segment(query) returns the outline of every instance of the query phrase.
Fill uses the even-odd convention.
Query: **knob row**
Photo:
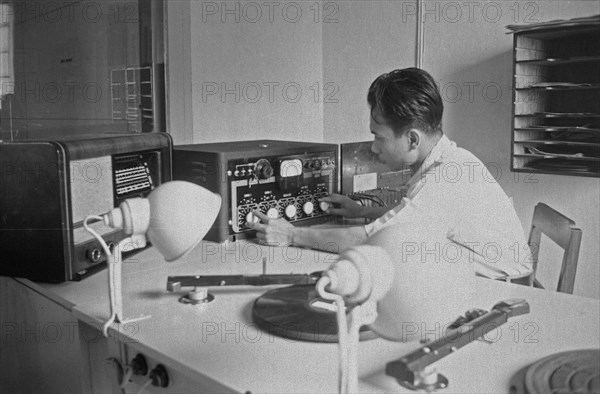
[[[295,204],[291,204],[286,206],[284,210],[284,215],[289,219],[293,219],[297,214],[297,208]],[[310,201],[306,201],[302,207],[302,211],[307,215],[311,215],[314,211],[314,204]],[[279,217],[279,212],[277,208],[271,207],[266,213],[267,217],[271,219],[275,219]],[[248,212],[245,218],[247,222],[256,223],[261,220],[252,212]],[[326,211],[329,207],[329,203],[325,202],[320,202],[319,207],[322,211]]]

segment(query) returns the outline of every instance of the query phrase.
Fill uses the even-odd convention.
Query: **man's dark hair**
[[[369,89],[367,99],[372,112],[378,109],[388,125],[393,129],[396,135],[400,135],[409,128],[413,127],[418,128],[427,134],[442,133],[441,123],[443,112],[443,104],[439,90],[435,81],[426,71],[416,68],[405,68],[407,69],[395,70],[381,75],[372,83]]]

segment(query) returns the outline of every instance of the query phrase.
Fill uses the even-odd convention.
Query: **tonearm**
[[[435,341],[426,343],[418,349],[396,360],[386,363],[386,374],[393,377],[403,386],[415,390],[422,390],[431,391],[448,386],[448,380],[443,375],[431,370],[430,365],[442,358],[456,351],[460,348],[477,339],[482,337],[487,333],[505,323],[512,317],[529,313],[529,305],[524,299],[512,299],[497,303],[489,312],[477,309],[468,311],[465,316],[460,318],[450,326],[447,332],[442,338]]]

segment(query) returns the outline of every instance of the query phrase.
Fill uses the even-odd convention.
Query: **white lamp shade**
[[[146,234],[151,243],[164,257],[166,261],[172,261],[181,257],[191,250],[202,240],[213,224],[219,212],[221,204],[221,196],[193,183],[182,181],[173,181],[160,184],[147,198],[150,205],[150,218],[149,227]]]
[[[381,336],[392,341],[408,342],[425,339],[439,339],[445,332],[449,324],[466,311],[473,308],[475,273],[466,251],[458,260],[456,252],[459,248],[446,238],[445,234],[432,232],[433,226],[414,224],[410,227],[410,231],[404,231],[404,239],[399,239],[399,232],[391,228],[384,228],[368,240],[369,244],[383,248],[392,258],[394,272],[391,288],[378,303],[378,318],[370,327]]]

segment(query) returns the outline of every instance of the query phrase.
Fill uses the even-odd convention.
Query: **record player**
[[[214,295],[203,289],[215,289],[242,286],[260,287],[265,286],[278,286],[261,294],[252,302],[252,322],[265,332],[282,337],[288,340],[324,343],[334,343],[340,341],[339,328],[336,318],[337,305],[319,295],[316,289],[316,283],[322,278],[323,272],[314,272],[310,274],[265,274],[263,262],[263,275],[220,275],[168,276],[166,289],[170,292],[180,292],[186,288],[194,289],[178,299],[181,303],[196,305],[214,301]],[[478,309],[469,310],[448,327],[439,338],[432,340],[422,340],[422,346],[414,351],[388,363],[385,371],[387,375],[397,380],[398,384],[411,390],[422,390],[431,391],[447,388],[449,379],[430,367],[437,361],[456,352],[462,347],[476,340],[482,339],[486,334],[507,322],[509,318],[529,313],[529,304],[523,299],[512,299],[495,304],[490,311]],[[367,325],[360,328],[358,340],[367,341],[379,337]],[[349,306],[348,315],[353,307]]]
[[[241,241],[228,245],[204,242],[183,261],[168,265],[153,248],[140,252],[133,260],[144,264],[124,264],[123,289],[129,316],[145,313],[153,318],[136,324],[111,328],[111,337],[104,339],[112,353],[123,365],[130,364],[137,354],[145,355],[150,370],[159,364],[164,366],[171,379],[166,392],[289,392],[336,392],[337,343],[293,338],[294,334],[289,331],[287,337],[260,327],[253,318],[253,305],[269,291],[302,284],[251,285],[263,280],[262,275],[298,275],[298,279],[311,280],[310,274],[325,269],[334,259],[335,255],[295,248],[271,247]],[[570,350],[600,348],[597,300],[579,297],[481,278],[474,285],[477,297],[472,306],[489,312],[501,300],[524,298],[530,306],[530,313],[509,318],[507,323],[496,326],[481,340],[475,340],[431,364],[449,381],[446,389],[438,389],[440,393],[479,392],[509,392],[512,378],[518,371],[550,355]],[[412,391],[399,383],[397,378],[386,373],[387,365],[425,347],[422,334],[431,339],[430,346],[438,339],[428,326],[426,331],[417,331],[404,343],[376,338],[360,341],[359,392],[378,393],[407,393]],[[106,318],[109,302],[90,289],[105,289],[105,278],[95,275],[82,282],[69,283],[69,287],[45,285],[48,290],[77,304],[74,315],[88,325],[100,326]],[[195,304],[177,301],[196,287],[183,284],[171,292],[165,290],[167,278],[191,276],[218,278],[218,284],[229,279],[247,282],[244,286],[207,286],[212,301]],[[105,358],[95,358],[103,363],[89,369],[99,383],[106,374]],[[129,392],[136,392],[149,380],[147,375],[131,377],[135,382],[126,387]],[[95,344],[89,350],[100,349],[102,335],[88,332],[83,336]],[[429,356],[436,351],[431,346]],[[247,259],[241,258],[245,250]]]

